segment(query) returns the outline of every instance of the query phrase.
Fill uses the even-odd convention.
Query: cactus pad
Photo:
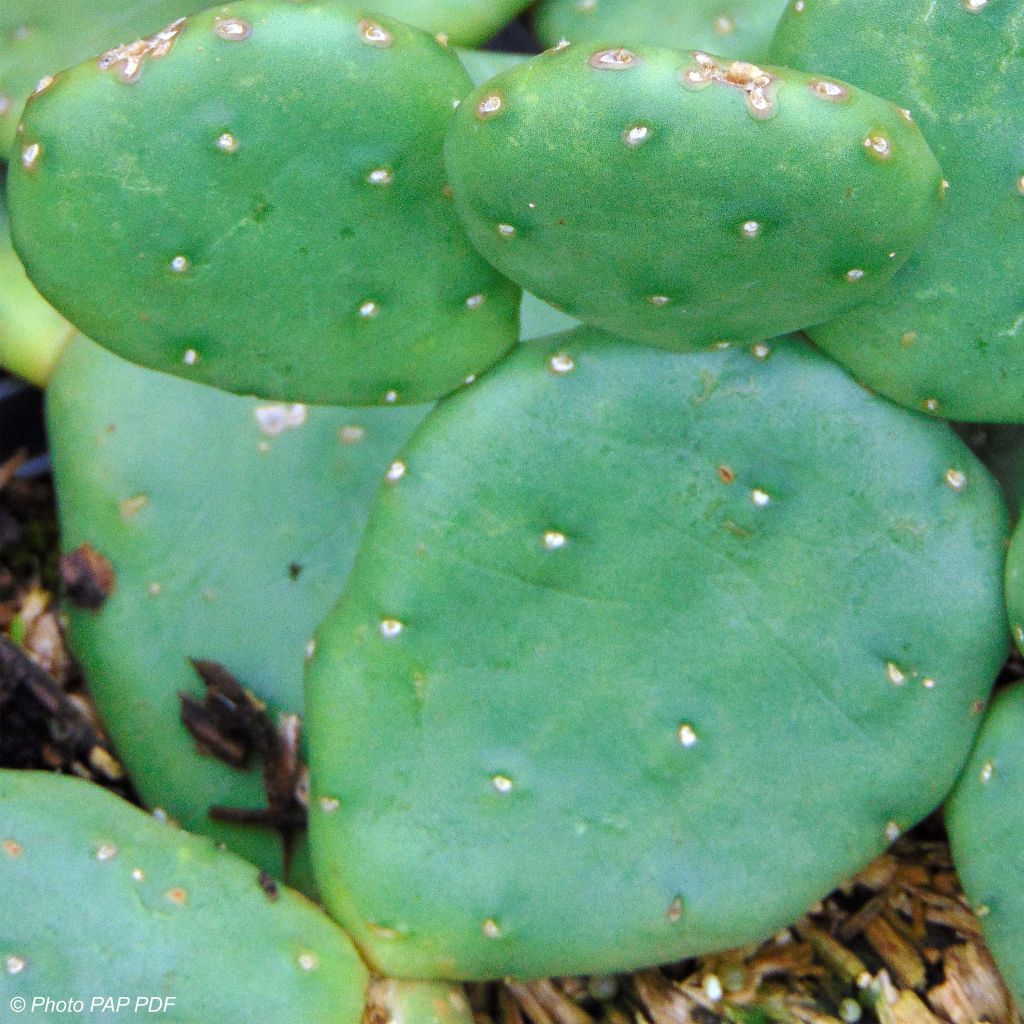
[[[941,172],[918,130],[890,103],[831,80],[693,53],[651,48],[622,49],[589,44],[552,50],[486,84],[460,105],[445,148],[456,205],[477,247],[503,274],[582,321],[636,341],[672,349],[698,349],[725,342],[751,343],[835,316],[866,298],[892,276],[939,213]]]
[[[0,160],[5,158],[15,142],[16,128],[25,102],[41,80],[127,39],[157,31],[173,19],[206,5],[200,0],[29,0],[4,0],[0,13]]]
[[[564,38],[575,43],[593,39],[613,40],[622,45],[655,45],[686,49],[708,50],[720,56],[757,62],[766,60],[773,34],[788,0],[695,0],[669,5],[652,0],[545,0],[538,10],[536,24],[538,33],[544,43],[552,47]]]
[[[9,183],[14,240],[32,279],[47,298],[88,336],[134,362],[232,391],[277,400],[346,405],[423,402],[448,392],[497,359],[516,340],[519,293],[472,250],[452,207],[442,159],[443,138],[453,107],[471,86],[455,55],[426,34],[399,23],[373,21],[331,1],[315,4],[252,0],[181,19],[147,40],[110,51],[61,75],[31,101]]]
[[[311,1024],[360,1024],[369,978],[348,937],[304,899],[281,887],[269,893],[259,884],[258,869],[211,843],[163,824],[95,785],[47,773],[0,771],[0,888],[5,896],[0,931],[0,1004],[6,1008],[19,998],[27,1001],[25,1018],[50,1022],[71,1019],[89,1024],[110,1019],[114,1008],[92,1002],[109,994],[130,996],[131,1003],[119,1012],[134,1019],[150,1015],[182,1024],[263,1024],[270,1020],[302,1021]],[[73,1013],[34,1006],[34,998],[83,999],[83,1009]],[[158,999],[160,1009],[135,1004],[138,997]]]
[[[482,44],[529,5],[529,0],[374,0],[367,9],[405,22],[430,32],[439,34],[454,44],[469,46]]]
[[[1020,3],[962,0],[815,0],[793,5],[782,20],[771,57],[778,62],[836,76],[893,99],[915,119],[941,163],[948,182],[947,210],[931,236],[896,278],[863,306],[811,332],[814,340],[872,388],[905,405],[952,420],[1024,423],[1024,313],[1020,290],[1020,267],[1024,257],[1024,152],[1021,147],[1020,97],[1024,84],[1024,48],[1020,39]]]
[[[402,475],[380,493],[344,597],[321,629],[307,675],[307,714],[312,762],[311,840],[314,866],[324,900],[380,972],[401,977],[521,976],[619,971],[755,941],[791,920],[941,802],[967,755],[983,702],[1005,655],[1001,580],[1007,516],[994,481],[950,429],[867,394],[835,364],[800,341],[777,341],[756,351],[673,355],[582,330],[525,344],[479,382],[440,404],[402,452]]]
[[[1024,873],[1024,685],[1019,684],[999,694],[986,715],[972,756],[946,807],[946,822],[956,867],[966,893],[974,905],[986,939],[1006,981],[1018,1002],[1024,1002],[1024,892],[1020,883]]]
[[[271,714],[302,711],[302,667],[312,632],[342,590],[374,494],[396,452],[425,414],[425,408],[347,410],[263,403],[134,366],[80,337],[62,358],[48,394],[47,415],[60,508],[63,549],[69,553],[87,542],[113,565],[114,590],[98,610],[69,607],[71,639],[107,725],[145,803],[165,809],[193,831],[207,832],[281,877],[283,848],[275,834],[208,820],[210,805],[260,809],[268,805],[257,760],[245,772],[196,753],[194,741],[181,722],[179,690],[201,698],[204,690],[187,659],[217,661],[268,705]],[[305,887],[300,860],[295,881]]]

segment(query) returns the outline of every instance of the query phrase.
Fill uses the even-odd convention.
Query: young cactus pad
[[[283,845],[275,833],[213,822],[206,815],[211,805],[261,809],[267,805],[258,759],[244,772],[196,752],[194,741],[181,722],[180,690],[202,699],[204,690],[188,659],[217,661],[268,705],[271,714],[302,711],[302,669],[311,634],[342,591],[375,492],[396,452],[425,414],[425,408],[343,410],[268,403],[236,396],[129,364],[81,337],[61,360],[48,394],[47,416],[60,510],[63,549],[69,553],[87,542],[113,565],[115,587],[98,610],[68,606],[70,638],[109,729],[145,803],[165,809],[192,830],[208,833],[281,878]]]
[[[59,356],[76,332],[74,328],[41,297],[28,279],[21,263],[11,246],[5,205],[2,194],[2,174],[0,174],[0,367],[41,387],[45,386]]]
[[[398,23],[374,21],[328,0],[314,4],[253,0],[179,20],[148,41],[109,52],[61,75],[30,103],[9,184],[14,241],[37,287],[88,336],[134,362],[240,393],[278,400],[347,405],[424,402],[447,392],[492,363],[516,340],[519,292],[473,252],[452,208],[442,156],[443,137],[454,106],[471,86],[455,54],[424,33]]]
[[[757,62],[766,60],[773,34],[788,0],[693,0],[669,5],[653,0],[544,0],[538,10],[536,25],[541,41],[555,47],[563,38],[576,43],[588,40],[614,40],[619,44],[671,46],[680,49],[702,49],[725,57]]]
[[[5,159],[15,142],[16,129],[25,101],[46,77],[130,38],[157,31],[174,18],[206,6],[201,0],[39,0],[5,0],[0,7],[0,160]]]
[[[456,113],[445,149],[457,207],[478,249],[509,278],[578,319],[636,341],[671,349],[700,349],[722,341],[752,343],[835,315],[867,297],[892,276],[939,212],[941,172],[918,130],[889,102],[820,77],[665,49],[627,49],[588,44],[548,52],[476,89]]]
[[[393,976],[471,978],[615,972],[757,941],[792,920],[942,801],[965,758],[1006,645],[1001,578],[1007,522],[997,485],[950,429],[867,394],[835,364],[800,341],[773,342],[770,348],[681,355],[632,345],[583,329],[523,345],[494,371],[436,408],[403,452],[403,476],[380,493],[344,598],[322,626],[307,674],[313,864],[325,902],[379,971]]]
[[[840,77],[893,99],[915,119],[939,159],[948,182],[947,209],[929,239],[894,280],[858,309],[811,332],[814,340],[872,388],[905,405],[954,420],[1024,423],[1024,309],[1021,304],[1020,268],[1024,259],[1024,153],[1021,148],[1020,96],[1024,87],[1024,49],[1020,40],[1021,3],[976,0],[815,0],[790,7],[774,42],[774,61]]]
[[[957,870],[967,896],[975,906],[986,939],[1008,985],[1019,1002],[1024,1002],[1024,892],[1020,883],[1024,875],[1024,685],[1019,684],[1001,693],[987,712],[972,756],[946,807],[946,821]]]
[[[281,886],[271,895],[260,885],[258,868],[204,840],[157,821],[100,787],[78,780],[37,772],[0,771],[0,890],[5,895],[0,927],[0,1005],[7,1007],[22,998],[28,1010],[36,997],[83,999],[83,1009],[73,1015],[40,1007],[23,1016],[34,1020],[96,1022],[110,1020],[112,1010],[92,1002],[95,997],[130,995],[132,1020],[157,1010],[136,1008],[136,998],[159,997],[159,1019],[190,1024],[265,1024],[269,1021],[300,1021],[307,1024],[360,1024],[369,978],[357,952],[343,932],[307,901]]]
[[[528,0],[373,0],[368,9],[380,14],[397,19],[440,36],[453,44],[475,46],[486,42],[528,5]]]

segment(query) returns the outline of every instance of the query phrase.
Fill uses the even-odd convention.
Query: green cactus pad
[[[188,658],[217,661],[268,705],[271,714],[302,711],[302,667],[312,632],[342,591],[374,494],[395,453],[426,413],[424,408],[347,410],[283,405],[242,398],[134,366],[80,337],[62,358],[48,394],[47,416],[60,510],[63,549],[68,553],[87,543],[111,562],[117,580],[113,592],[97,612],[69,606],[71,639],[107,725],[145,803],[163,808],[193,831],[209,833],[281,878],[283,848],[275,833],[208,821],[210,805],[256,808],[267,806],[258,761],[245,773],[198,753],[180,719],[179,690],[202,698],[204,690]],[[308,888],[300,857],[294,882]]]
[[[1024,151],[1021,146],[1020,97],[1024,84],[1024,47],[1021,42],[1019,3],[916,0],[809,0],[787,11],[773,46],[774,61],[836,76],[889,97],[911,113],[940,161],[949,182],[947,210],[934,232],[893,282],[860,308],[811,332],[813,340],[874,389],[907,406],[955,420],[1024,423],[1024,307],[1021,302],[1020,268],[1024,258]]]
[[[11,245],[5,204],[2,193],[3,181],[0,172],[0,367],[40,387],[45,386],[61,353],[74,335],[76,330],[41,297],[28,279],[21,263]]]
[[[369,978],[357,952],[346,936],[308,901],[282,887],[270,894],[260,885],[257,868],[201,839],[161,823],[93,784],[49,774],[8,770],[0,772],[0,889],[5,897],[0,929],[0,1003],[5,1009],[24,999],[26,1020],[53,1022],[72,1019],[90,1024],[111,1019],[114,1009],[92,1000],[128,995],[131,1004],[120,1008],[120,1015],[192,1024],[264,1024],[268,1021],[301,1021],[307,1024],[360,1024]],[[34,1005],[33,999],[83,999],[83,1008],[73,1013]],[[138,1009],[136,998],[160,1000],[159,1011],[151,1001]]]
[[[920,134],[891,103],[828,80],[666,49],[606,49],[592,44],[551,51],[487,83],[462,104],[451,126],[446,152],[456,205],[478,249],[505,275],[578,319],[637,341],[675,350],[698,349],[725,342],[751,343],[832,317],[870,295],[892,276],[939,212],[941,172]]]
[[[1019,684],[1001,693],[987,712],[973,754],[946,807],[946,821],[954,859],[965,893],[975,906],[987,942],[1008,985],[1019,1003],[1024,1003],[1024,891],[1020,882],[1024,875],[1024,685]]]
[[[157,31],[173,19],[206,5],[195,0],[34,0],[4,0],[0,13],[0,160],[4,159],[14,145],[17,126],[25,101],[41,80],[127,39]]]
[[[780,341],[757,351],[681,355],[635,346],[584,329],[523,345],[478,383],[439,405],[402,453],[403,475],[379,496],[345,596],[323,626],[307,674],[307,713],[312,761],[311,846],[321,894],[379,972],[401,977],[529,976],[620,971],[759,940],[791,920],[941,802],[967,755],[984,700],[1006,652],[1001,569],[1008,523],[996,483],[949,428],[870,396],[827,358],[800,341]]]
[[[530,340],[575,328],[580,325],[573,318],[538,299],[529,293],[524,293],[520,312],[521,340]]]
[[[30,103],[9,184],[14,241],[37,288],[88,336],[136,363],[239,393],[279,400],[345,405],[424,402],[452,390],[497,359],[516,339],[519,292],[474,253],[453,211],[442,158],[443,137],[454,105],[471,86],[454,53],[415,28],[368,19],[337,4],[255,0],[217,8],[172,25],[143,44],[121,48],[66,72]]]
[[[454,44],[472,46],[484,43],[529,5],[529,0],[375,0],[367,8],[386,16],[397,19],[430,32],[440,34]]]
[[[669,5],[650,0],[545,0],[538,9],[536,28],[542,41],[552,47],[564,38],[574,42],[614,39],[620,45],[655,45],[686,49],[707,50],[720,56],[758,62],[766,59],[773,34],[788,0],[695,0]]]

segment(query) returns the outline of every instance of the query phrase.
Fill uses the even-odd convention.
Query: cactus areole
[[[314,867],[326,904],[381,972],[397,976],[470,978],[616,972],[757,941],[796,917],[941,802],[966,757],[984,700],[1006,652],[1000,583],[1007,516],[995,482],[950,428],[871,396],[803,341],[779,341],[748,351],[676,354],[629,344],[585,329],[525,344],[477,384],[442,402],[402,453],[404,473],[379,495],[345,596],[321,629],[306,678],[312,778],[311,838]]]

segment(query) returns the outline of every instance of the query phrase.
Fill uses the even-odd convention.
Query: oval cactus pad
[[[278,400],[344,405],[423,402],[450,391],[497,359],[517,338],[518,289],[498,276],[472,249],[453,210],[442,158],[443,138],[452,110],[471,85],[455,54],[418,29],[365,17],[335,3],[257,2],[224,6],[174,23],[148,39],[118,48],[58,76],[31,101],[9,183],[13,238],[33,280],[46,297],[88,336],[134,362],[232,391]]]
[[[412,978],[618,972],[759,940],[793,919],[941,802],[965,758],[1007,643],[1000,586],[1007,516],[994,480],[949,428],[870,395],[802,341],[778,341],[748,353],[672,354],[581,330],[525,344],[481,381],[438,406],[401,454],[402,473],[378,497],[346,594],[320,631],[306,680],[312,780],[311,837],[314,868],[327,904],[382,973]]]
[[[941,171],[919,132],[894,105],[835,81],[696,53],[587,44],[551,51],[483,85],[460,106],[448,137],[447,154],[456,204],[478,249],[509,278],[578,319],[636,341],[676,350],[704,348],[725,342],[756,342],[833,316],[860,301],[891,277],[939,212]]]
[[[257,868],[201,839],[159,822],[94,784],[41,772],[0,771],[0,887],[5,897],[0,929],[0,999],[4,1008],[22,1003],[27,1019],[54,1021],[71,1019],[89,1024],[110,1020],[116,1009],[102,997],[128,995],[132,1002],[118,1009],[122,1017],[156,1019],[187,1024],[264,1024],[269,1020],[301,1021],[305,1024],[360,1024],[370,978],[349,938],[308,901],[283,887],[262,886]],[[33,1001],[82,999],[81,1009],[59,1011]]]
[[[16,131],[25,101],[40,84],[58,72],[126,39],[157,31],[173,19],[208,5],[201,0],[74,0],[70,3],[59,0],[5,0],[0,9],[0,160],[5,159],[16,138]]]

